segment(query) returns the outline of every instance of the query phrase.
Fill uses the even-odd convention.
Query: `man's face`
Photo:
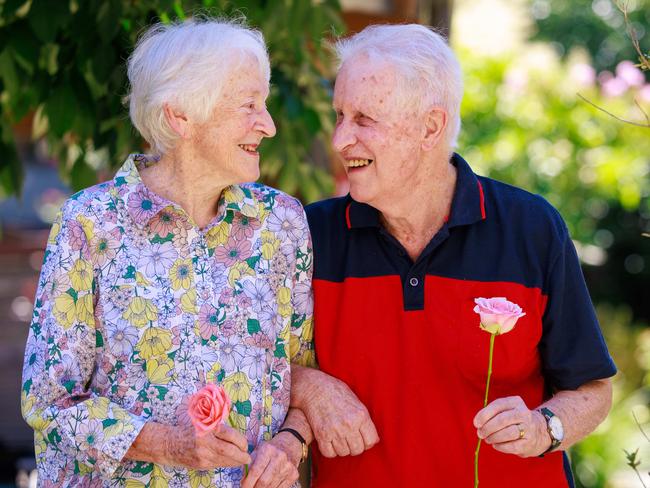
[[[396,94],[397,73],[394,67],[387,63],[372,62],[366,55],[359,55],[345,62],[341,68],[336,80],[333,105],[337,115],[337,122],[333,137],[333,147],[342,159],[350,184],[350,193],[356,201],[367,203],[381,210],[409,191],[409,186],[416,183],[420,167],[421,143],[425,133],[423,117],[414,110],[405,109]]]

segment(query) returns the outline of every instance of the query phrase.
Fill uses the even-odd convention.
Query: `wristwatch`
[[[308,455],[308,447],[304,439],[301,434],[297,431],[291,428],[283,428],[277,431],[278,435],[281,432],[286,432],[292,434],[301,444],[302,449],[302,453],[300,463],[301,464],[307,459]]]
[[[539,411],[545,418],[547,425],[547,430],[551,439],[551,445],[541,456],[555,449],[560,445],[564,438],[564,432],[563,425],[559,417],[554,414],[550,409],[543,407]]]

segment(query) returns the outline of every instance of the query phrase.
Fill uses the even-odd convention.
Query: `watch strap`
[[[291,434],[301,443],[302,449],[302,454],[301,458],[300,463],[304,462],[306,459],[308,454],[308,450],[306,442],[302,436],[297,430],[291,428],[285,427],[287,428],[282,428],[276,433],[278,434],[282,432],[286,432]]]

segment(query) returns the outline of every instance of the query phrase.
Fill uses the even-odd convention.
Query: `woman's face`
[[[258,147],[263,137],[274,137],[276,130],[270,115],[266,108],[266,100],[269,94],[269,84],[262,74],[257,62],[251,56],[244,60],[238,68],[232,70],[224,86],[223,93],[207,122],[193,125],[192,142],[196,153],[209,164],[214,166],[211,170],[227,185],[256,181],[259,176],[259,158]]]

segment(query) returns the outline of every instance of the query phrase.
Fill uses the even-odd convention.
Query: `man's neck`
[[[447,160],[446,164],[442,161],[433,164],[428,172],[411,185],[405,184],[401,195],[397,198],[391,198],[392,202],[384,208],[377,207],[381,213],[381,221],[386,230],[400,242],[407,252],[412,260],[416,260],[433,237],[442,227],[450,214],[456,184],[457,174],[456,167]]]
[[[213,220],[217,212],[217,205],[222,192],[228,184],[220,182],[220,178],[212,172],[203,164],[190,155],[183,155],[173,151],[166,154],[155,164],[141,171],[141,177],[145,185],[155,193],[179,205],[199,228],[204,228]]]

